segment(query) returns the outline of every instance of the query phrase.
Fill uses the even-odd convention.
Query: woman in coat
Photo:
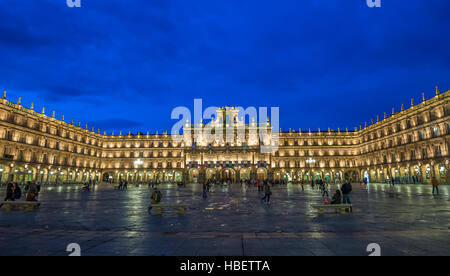
[[[20,200],[22,195],[22,193],[21,189],[18,184],[15,184],[14,195],[14,199],[16,200]]]
[[[338,188],[338,191],[337,189],[335,195],[333,195],[331,204],[341,204],[342,202],[342,197],[341,192]]]
[[[14,195],[14,184],[12,183],[8,183],[7,186],[6,193],[6,197],[4,201],[9,201],[7,200],[13,201],[15,200]]]

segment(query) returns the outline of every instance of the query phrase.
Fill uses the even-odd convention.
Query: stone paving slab
[[[151,191],[146,186],[130,187],[128,191],[118,191],[107,185],[100,185],[92,192],[82,192],[80,186],[63,185],[55,187],[44,187],[40,195],[41,207],[36,212],[28,213],[18,211],[10,212],[0,209],[0,256],[13,255],[69,255],[65,250],[69,243],[80,243],[83,255],[110,255],[193,256],[197,255],[214,256],[367,255],[366,246],[374,242],[380,244],[384,255],[450,255],[450,213],[449,186],[440,186],[440,196],[431,196],[431,186],[421,185],[398,185],[394,188],[403,194],[402,198],[390,198],[386,192],[392,189],[386,184],[372,184],[367,187],[355,185],[352,197],[354,213],[342,215],[331,214],[319,215],[310,205],[322,202],[321,193],[308,187],[302,193],[300,185],[273,186],[273,196],[269,205],[260,202],[261,194],[253,187],[248,189],[236,185],[231,188],[214,187],[206,200],[202,199],[202,191],[200,185],[189,185],[185,188],[172,185],[162,185],[163,202],[169,204],[181,204],[190,206],[184,216],[169,211],[162,216],[148,216],[147,208]],[[336,190],[334,185],[330,190],[330,195]]]

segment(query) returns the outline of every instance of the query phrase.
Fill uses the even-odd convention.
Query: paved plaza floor
[[[215,186],[206,200],[202,198],[202,186],[191,184],[184,188],[173,185],[161,185],[163,203],[187,205],[186,215],[180,215],[174,210],[165,212],[163,216],[149,215],[147,211],[151,191],[145,186],[137,187],[129,185],[128,191],[119,191],[108,185],[100,185],[92,192],[83,192],[80,186],[61,185],[43,188],[40,196],[41,206],[36,212],[8,211],[0,208],[0,255],[68,255],[66,248],[69,243],[78,243],[81,248],[81,255],[88,255],[227,256],[370,255],[365,251],[369,243],[378,243],[381,247],[381,255],[450,255],[450,215],[449,186],[440,186],[440,196],[432,196],[430,185],[396,185],[396,189],[404,195],[400,198],[390,198],[386,192],[390,190],[389,184],[371,184],[367,187],[353,184],[353,213],[341,215],[331,214],[319,215],[310,206],[322,202],[321,192],[305,185],[305,192],[297,183],[273,187],[273,195],[270,204],[261,203],[257,189],[253,187],[247,189],[239,184],[226,188]],[[330,197],[337,187],[333,185],[330,190]],[[5,192],[4,187],[0,192],[3,198]]]

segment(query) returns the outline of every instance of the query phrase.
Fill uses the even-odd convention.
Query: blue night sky
[[[434,96],[436,84],[443,91],[450,90],[450,0],[415,0],[403,1],[382,0],[382,8],[367,8],[365,0],[257,0],[132,0],[82,0],[82,8],[68,8],[63,0],[36,0],[30,1],[0,0],[0,90],[8,89],[8,99],[15,102],[21,95],[23,105],[28,107],[32,101],[39,112],[44,105],[48,116],[54,109],[59,119],[63,113],[68,123],[72,119],[110,132],[114,130],[152,132],[170,130],[175,121],[170,118],[171,110],[178,106],[193,107],[193,98],[202,98],[204,106],[280,106],[280,124],[283,129],[354,128],[385,112],[390,114],[393,106],[399,111],[402,103],[409,108],[411,96],[420,103],[422,91],[429,98]]]

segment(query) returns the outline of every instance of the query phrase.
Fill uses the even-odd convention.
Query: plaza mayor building
[[[244,135],[235,135],[231,141],[216,140],[208,142],[200,134],[205,126],[202,122],[193,125],[187,121],[182,133],[176,136],[165,133],[106,134],[80,123],[66,122],[63,114],[60,120],[55,117],[55,111],[51,116],[45,115],[45,107],[40,113],[34,110],[33,104],[28,108],[21,105],[21,98],[15,103],[8,101],[4,92],[0,104],[0,179],[3,183],[9,181],[19,182],[34,181],[42,183],[74,183],[92,180],[115,182],[126,180],[132,183],[153,181],[170,182],[202,182],[207,179],[239,181],[249,179],[282,180],[295,183],[301,180],[322,179],[329,181],[360,181],[365,178],[370,182],[382,182],[393,179],[398,183],[430,183],[433,176],[442,184],[449,184],[450,90],[441,94],[437,87],[436,94],[432,99],[423,98],[422,102],[415,104],[412,99],[409,108],[393,109],[392,113],[373,119],[354,129],[300,130],[281,131],[274,134],[269,120],[262,124],[251,120],[246,124],[237,118],[239,110],[229,106],[217,109],[217,118],[211,123],[217,127],[243,129]],[[273,145],[277,144],[277,150],[268,153],[261,151],[261,145]],[[262,129],[265,136],[258,135]]]

